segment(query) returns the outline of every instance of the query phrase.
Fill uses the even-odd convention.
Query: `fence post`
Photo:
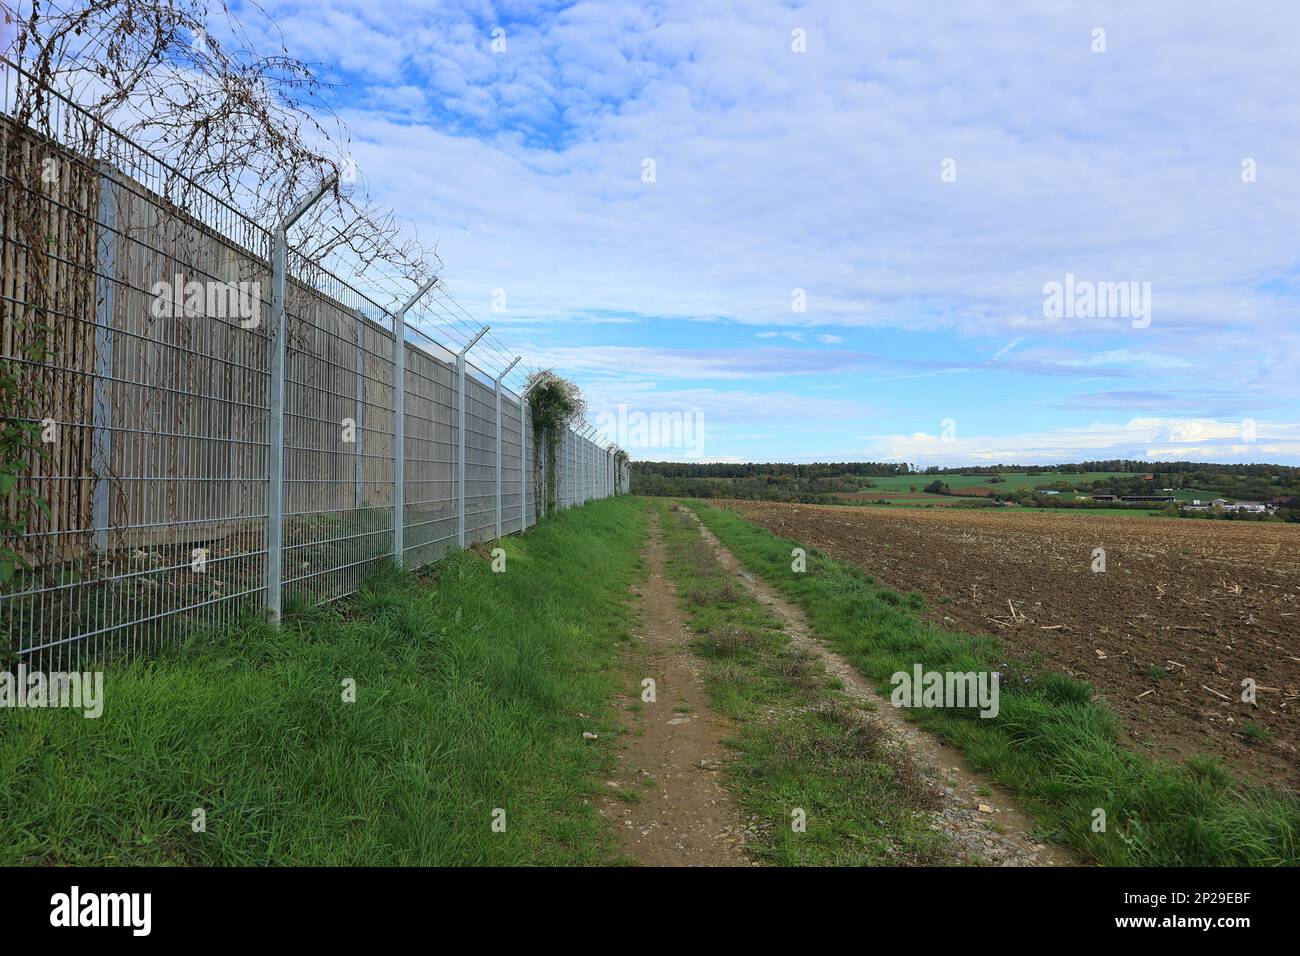
[[[363,476],[363,419],[364,397],[364,316],[358,311],[354,318],[356,329],[355,373],[356,379],[355,395],[354,444],[353,454],[354,460],[354,508],[358,510],[362,508],[363,494],[362,490]]]
[[[501,381],[521,359],[517,356],[494,380],[495,404],[495,538],[500,539],[502,535],[502,466],[501,458],[502,444],[502,406]],[[521,450],[522,448],[522,418],[521,420]]]
[[[457,395],[457,439],[456,472],[457,496],[456,502],[457,520],[457,546],[463,549],[465,541],[465,459],[466,455],[465,430],[465,360],[463,352],[456,355]]]
[[[494,382],[495,425],[494,432],[494,441],[495,445],[494,454],[495,471],[494,482],[495,498],[494,505],[495,527],[494,540],[500,538],[502,534],[501,510],[502,506],[502,474],[501,461],[502,439],[502,420],[501,387],[500,380],[498,377]]]
[[[283,542],[283,452],[284,430],[285,298],[286,240],[284,228],[276,228],[273,238],[272,271],[272,333],[274,337],[271,354],[268,447],[268,509],[265,606],[271,621],[279,621],[281,613],[282,550]]]
[[[404,466],[405,444],[405,318],[408,310],[439,280],[435,277],[428,280],[393,316],[394,336],[394,386],[395,390],[394,411],[394,456],[393,531],[393,559],[399,568],[404,565]]]
[[[399,569],[404,565],[404,470],[405,438],[405,307],[394,316],[394,448],[393,479],[394,483],[393,500],[393,559]]]
[[[271,330],[275,337],[272,348],[269,387],[267,549],[265,575],[265,607],[271,621],[280,621],[282,606],[283,516],[283,470],[286,339],[286,280],[288,245],[287,231],[338,180],[335,175],[326,179],[309,195],[292,208],[274,229],[271,263],[272,271]]]
[[[466,354],[486,333],[489,327],[483,326],[474,336],[456,355],[457,383],[458,398],[457,406],[457,546],[462,550],[465,546],[465,485],[466,463],[465,420],[466,386]]]
[[[92,471],[93,475],[92,508],[93,548],[102,554],[108,550],[109,498],[108,476],[110,471],[112,423],[111,401],[109,397],[113,372],[113,322],[116,270],[116,194],[108,163],[100,162],[97,228],[96,279],[95,374],[93,379],[92,434]]]
[[[585,425],[586,436],[584,436],[583,451],[583,500],[584,504],[595,497],[594,478],[594,456],[595,446],[591,436],[595,433],[590,425]]]
[[[521,486],[520,515],[520,533],[527,529],[526,509],[528,488],[527,477],[527,452],[528,448],[527,431],[525,423],[525,397],[521,395],[518,402],[519,414],[519,429],[521,448],[520,477]]]

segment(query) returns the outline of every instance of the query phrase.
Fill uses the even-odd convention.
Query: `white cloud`
[[[649,371],[662,379],[740,379],[779,378],[797,375],[820,375],[858,370],[879,363],[880,359],[865,354],[807,349],[778,348],[726,349],[682,349],[647,346],[547,346],[525,343],[521,348],[527,364],[585,373],[627,374],[631,370]]]
[[[1008,435],[963,436],[958,418],[956,435],[946,441],[941,435],[919,432],[907,435],[869,436],[860,456],[868,460],[906,461],[927,464],[1045,463],[1100,458],[1140,458],[1173,460],[1242,461],[1269,461],[1300,455],[1300,423],[1254,421],[1255,440],[1244,441],[1244,421],[1186,420],[1147,417],[1116,424],[1099,423],[1077,428],[1055,428],[1037,432]]]
[[[985,402],[990,375],[1097,379],[1085,402],[1125,414],[1183,412],[1214,422],[1247,407],[1293,418],[1300,370],[1295,263],[1300,260],[1300,137],[1300,101],[1291,92],[1298,7],[1283,0],[1257,2],[1246,16],[1230,6],[1202,5],[1190,16],[1179,3],[1032,6],[975,0],[957,6],[829,1],[793,9],[775,2],[582,3],[527,13],[536,23],[515,22],[515,7],[399,0],[369,10],[360,0],[270,4],[295,51],[339,74],[341,111],[354,130],[353,150],[371,186],[438,242],[448,278],[465,307],[523,343],[527,362],[569,369],[589,391],[640,398],[636,375],[658,382],[773,381],[783,376],[849,376],[862,389],[926,378],[956,401]],[[1012,416],[1073,407],[1059,391],[1041,398],[1028,389],[1002,392],[1009,436],[958,446],[963,454],[1048,459],[1111,449],[1228,449],[1231,439],[1174,417],[1074,429],[1036,429]],[[1145,330],[1123,321],[1045,321],[1042,284],[1069,272],[1092,281],[1151,281],[1155,319]],[[620,315],[748,324],[735,348],[701,349]],[[894,359],[828,349],[772,348],[783,341],[840,346],[849,327],[894,340]],[[879,439],[895,458],[930,448],[924,433]],[[1103,12],[1112,49],[1101,57],[1088,52],[1089,31]],[[509,21],[507,55],[489,52],[489,30],[499,17]],[[809,53],[792,55],[787,42],[794,21],[809,30]],[[511,309],[495,317],[486,311],[494,288],[507,290]],[[1259,161],[1259,182],[1240,182],[1243,154]],[[574,334],[610,315],[607,339]],[[807,290],[808,312],[792,313],[790,289]],[[956,159],[958,181],[941,183],[939,162]],[[657,182],[640,179],[646,157],[656,160]],[[1259,455],[1293,444],[1260,437]],[[798,416],[772,408],[780,423],[797,430]]]
[[[616,415],[621,405],[630,411],[655,412],[683,411],[702,415],[709,425],[737,425],[746,426],[801,423],[807,428],[813,423],[839,423],[845,425],[868,420],[879,412],[876,407],[865,401],[824,398],[785,391],[761,392],[746,389],[684,388],[664,388],[654,381],[605,378],[594,381],[585,391],[592,415],[604,412]],[[749,432],[748,437],[756,440],[758,432]]]
[[[994,353],[992,357],[992,361],[998,361],[1024,341],[1024,336],[1018,336]]]
[[[790,324],[789,288],[808,289],[810,323],[997,331],[1030,326],[1047,337],[1100,329],[1043,322],[1041,283],[1062,273],[1153,281],[1160,306],[1150,339],[1179,329],[1277,325],[1287,317],[1286,305],[1251,290],[1250,282],[1291,269],[1300,245],[1292,225],[1300,216],[1300,181],[1274,174],[1247,188],[1224,142],[1247,143],[1269,172],[1300,165],[1300,105],[1288,95],[1291,53],[1282,24],[1296,22],[1294,7],[1265,4],[1246,18],[1225,7],[1173,19],[1159,4],[1112,8],[1107,18],[1117,47],[1104,57],[1087,54],[1085,19],[988,3],[956,10],[843,2],[806,8],[798,15],[816,41],[803,57],[787,52],[789,12],[770,4],[746,2],[729,11],[670,1],[653,18],[634,4],[571,8],[538,27],[518,27],[505,57],[487,54],[484,35],[409,5],[392,9],[388,34],[333,14],[303,28],[318,46],[385,80],[374,58],[433,70],[428,97],[501,128],[484,139],[447,134],[430,125],[396,124],[370,111],[348,111],[373,179],[386,182],[407,214],[438,225],[444,257],[476,301],[502,283],[537,308],[604,307],[686,317],[728,315],[741,322]],[[560,140],[543,145],[506,131],[529,101],[554,104],[543,125],[559,124]],[[948,155],[958,160],[958,182],[940,184],[938,162]],[[657,183],[641,183],[639,162],[647,155],[658,161]]]

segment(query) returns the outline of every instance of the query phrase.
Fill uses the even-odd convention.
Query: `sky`
[[[1293,2],[812,2],[413,2],[409,0],[263,0],[288,49],[332,84],[324,97],[352,131],[349,147],[369,191],[394,208],[443,259],[443,282],[461,304],[532,367],[552,367],[581,385],[595,421],[637,458],[719,461],[905,461],[927,466],[1122,458],[1300,463],[1300,109],[1294,64],[1300,5]],[[672,423],[658,439],[637,423]]]

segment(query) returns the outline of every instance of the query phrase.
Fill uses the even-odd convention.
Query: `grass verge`
[[[816,657],[793,646],[779,622],[721,565],[692,518],[658,504],[671,577],[695,638],[691,646],[708,664],[708,687],[713,709],[742,723],[739,734],[729,742],[737,757],[725,764],[726,779],[746,815],[757,821],[757,834],[746,843],[749,854],[773,865],[917,865],[952,862],[940,837],[927,826],[933,795],[903,751],[886,744],[882,731],[837,690],[837,684]],[[794,830],[796,810],[804,814],[805,831]]]
[[[858,567],[808,549],[806,573],[793,573],[791,551],[799,543],[782,539],[728,511],[693,501],[690,506],[743,564],[802,606],[815,633],[848,658],[888,696],[891,676],[920,663],[925,671],[999,671],[1002,690],[998,716],[981,719],[973,710],[911,709],[907,715],[964,750],[973,767],[1013,789],[1047,836],[1076,848],[1089,859],[1106,865],[1280,865],[1300,863],[1300,799],[1291,793],[1240,787],[1220,761],[1198,755],[1176,764],[1151,759],[1124,748],[1115,714],[1093,698],[1092,687],[1063,674],[1039,671],[1007,658],[996,639],[940,630],[922,618],[920,595],[898,593],[877,584]]]
[[[0,864],[302,864],[306,865],[599,864],[617,854],[600,819],[586,801],[609,758],[581,734],[610,725],[611,666],[618,641],[632,634],[628,586],[640,573],[645,509],[633,499],[597,501],[547,520],[526,535],[505,539],[506,571],[494,574],[483,552],[456,553],[420,579],[388,569],[346,603],[292,611],[280,629],[252,620],[228,631],[196,637],[180,652],[106,673],[104,715],[96,720],[68,710],[0,710]],[[491,828],[496,808],[505,810],[504,833]],[[344,681],[355,681],[355,703],[344,703]],[[203,810],[206,830],[194,831],[195,810]]]

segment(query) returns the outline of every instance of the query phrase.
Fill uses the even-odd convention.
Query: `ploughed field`
[[[1136,747],[1176,759],[1199,750],[1220,755],[1242,774],[1298,788],[1300,779],[1300,526],[1073,512],[1048,513],[941,509],[874,509],[752,501],[716,502],[779,535],[858,564],[888,587],[922,594],[931,618],[944,627],[994,635],[1003,641],[1010,657],[1065,671],[1089,682],[1124,721]],[[1255,705],[1241,701],[1245,678],[1257,686]],[[1095,548],[1104,549],[1105,572],[1094,572]]]

